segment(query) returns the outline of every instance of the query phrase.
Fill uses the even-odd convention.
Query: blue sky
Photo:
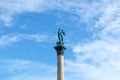
[[[62,28],[66,32],[66,36],[64,38],[65,46],[68,48],[65,52],[65,80],[120,80],[120,22],[120,0],[0,0],[0,58],[0,79],[3,80],[56,80],[57,75],[56,74],[56,52],[53,47],[56,45],[57,37],[56,33],[58,28]]]

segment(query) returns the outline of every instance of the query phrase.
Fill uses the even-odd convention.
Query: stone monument
[[[65,34],[64,30],[62,30],[59,28],[57,33],[58,37],[58,42],[56,42],[56,46],[54,47],[57,53],[57,80],[64,80],[64,51],[66,48],[64,45],[63,36],[65,36]]]

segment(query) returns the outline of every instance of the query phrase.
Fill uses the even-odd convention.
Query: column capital
[[[64,50],[66,50],[66,47],[64,46],[56,46],[53,48],[57,51],[57,55],[64,55]]]

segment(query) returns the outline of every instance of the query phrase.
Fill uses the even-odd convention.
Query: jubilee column
[[[56,46],[54,47],[57,53],[57,80],[64,80],[64,51],[66,48],[64,45],[63,39],[63,35],[65,35],[65,32],[63,30],[59,29],[58,30],[57,34],[58,32],[58,40],[60,41],[56,42]]]

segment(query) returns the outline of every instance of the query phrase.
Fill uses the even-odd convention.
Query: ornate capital
[[[64,46],[56,46],[54,47],[57,52],[57,55],[64,55],[64,50],[66,50],[66,47]]]

